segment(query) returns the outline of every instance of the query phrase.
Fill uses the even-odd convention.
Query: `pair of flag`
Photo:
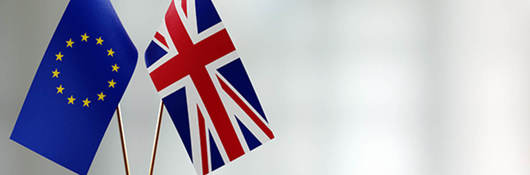
[[[177,130],[191,160],[198,174],[207,174],[249,152],[265,142],[274,138],[267,119],[245,69],[225,28],[211,0],[173,0],[158,31],[146,49],[145,60],[151,78]],[[138,53],[118,18],[109,0],[71,0],[52,38],[30,88],[12,133],[11,139],[37,153],[78,174],[87,174],[104,134],[133,74],[137,61]]]

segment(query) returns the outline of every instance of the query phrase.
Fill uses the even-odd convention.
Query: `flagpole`
[[[126,144],[125,140],[124,133],[123,125],[121,115],[120,106],[118,103],[118,106],[116,110],[118,122],[120,135],[121,144],[123,156],[125,169],[126,173],[126,175],[129,175],[129,165],[127,153]]]
[[[150,164],[149,175],[153,175],[154,170],[154,166],[156,157],[158,143],[160,130],[162,121],[162,116],[164,105],[162,101],[160,103],[160,109],[158,115],[157,123],[155,133],[154,145],[153,146],[151,163]]]

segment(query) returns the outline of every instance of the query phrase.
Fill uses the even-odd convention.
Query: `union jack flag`
[[[199,174],[207,174],[232,161],[274,138],[267,119],[246,71],[224,26],[211,0],[172,0],[162,25],[147,48],[145,57],[148,70],[156,88],[166,107],[194,166]]]

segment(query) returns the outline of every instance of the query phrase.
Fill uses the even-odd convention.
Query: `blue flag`
[[[109,0],[71,0],[53,36],[35,76],[26,98],[11,136],[12,140],[49,159],[79,174],[87,174],[105,132],[130,80],[137,62],[137,51],[123,27]]]

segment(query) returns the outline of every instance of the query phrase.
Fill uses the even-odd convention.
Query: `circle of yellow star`
[[[113,57],[115,52],[114,52],[112,48],[108,50],[107,49],[108,55],[109,56]]]
[[[97,41],[96,45],[103,45],[103,41],[105,41],[100,37],[95,40]]]
[[[64,54],[63,56],[61,52],[60,52],[54,56],[56,56],[56,61],[62,61],[62,59],[64,56]]]
[[[115,87],[116,82],[112,79],[111,81],[108,81],[109,86],[108,87],[116,88]]]
[[[120,67],[116,64],[114,65],[112,65],[112,71],[114,72],[118,72],[118,70]]]
[[[64,87],[63,89],[62,85],[58,86],[60,87],[56,87],[57,91],[57,94],[60,94],[58,93],[63,94]]]
[[[59,76],[60,72],[56,69],[53,71],[52,70],[52,75],[53,73],[52,78],[59,78]]]
[[[68,97],[70,98],[66,98],[68,99],[68,104],[74,104],[74,101],[77,99],[72,96]]]
[[[84,33],[84,34],[80,36],[82,37],[81,41],[88,42],[88,38],[89,38],[91,37],[86,34],[88,33]]]
[[[90,102],[91,103],[90,99],[89,101],[87,97],[84,101],[83,99],[83,107],[89,107]]]
[[[65,47],[71,47],[72,48],[74,43],[76,42],[73,42],[71,38],[67,41],[66,40],[67,46]]]
[[[104,101],[104,98],[107,96],[102,92],[99,94],[97,94],[98,98],[98,101]]]

